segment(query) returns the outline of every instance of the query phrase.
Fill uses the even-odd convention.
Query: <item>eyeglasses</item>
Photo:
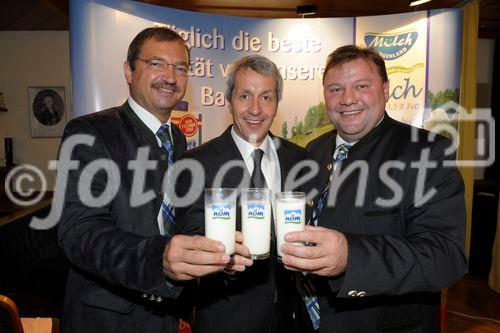
[[[153,60],[138,58],[134,58],[144,63],[145,63],[150,70],[158,72],[162,72],[166,70],[168,67],[172,66],[174,69],[175,73],[176,73],[182,76],[187,76],[189,73],[189,66],[184,64],[177,65],[168,63],[163,60],[159,59],[151,59]]]

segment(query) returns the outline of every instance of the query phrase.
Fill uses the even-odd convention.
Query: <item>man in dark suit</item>
[[[254,184],[242,183],[244,179],[253,179],[258,163],[254,159],[256,153],[260,150],[261,158],[260,166],[267,185],[273,193],[292,189],[286,187],[286,180],[291,168],[297,163],[305,159],[305,150],[294,144],[272,135],[269,131],[276,113],[282,94],[283,80],[275,64],[265,57],[254,55],[241,58],[233,66],[227,80],[226,99],[234,123],[221,135],[197,148],[186,152],[183,158],[197,160],[205,168],[205,184],[193,184],[203,188],[221,187],[225,188],[248,187],[258,187]],[[300,311],[304,308],[300,299],[294,303],[292,296],[296,289],[290,275],[276,259],[276,247],[273,241],[271,258],[251,261],[245,271],[234,269],[201,278],[193,332],[237,332],[241,333],[270,332],[300,332],[296,325],[300,318]],[[197,201],[191,206],[177,209],[179,225],[185,226],[183,233],[204,234],[204,196],[199,196]],[[213,184],[217,174],[229,162],[240,162],[240,167],[230,168],[223,178],[221,184]],[[179,191],[182,196],[191,182],[189,174],[181,174]],[[236,226],[237,230],[241,230],[241,213],[238,207]]]
[[[285,236],[286,241],[310,242],[316,246],[294,246],[286,243],[282,248],[285,267],[292,270],[308,272],[305,283],[312,281],[316,294],[310,293],[309,297],[318,296],[320,311],[320,332],[416,332],[427,333],[440,331],[440,289],[448,287],[464,274],[466,267],[464,252],[465,219],[464,190],[462,179],[455,165],[455,155],[445,150],[453,145],[447,139],[393,120],[384,110],[389,96],[389,83],[383,59],[373,49],[345,46],[336,50],[328,57],[323,81],[325,101],[328,115],[336,129],[316,139],[308,145],[308,156],[320,166],[320,174],[310,184],[310,190],[316,190],[314,200],[310,202],[310,224],[304,232],[290,233]]]
[[[82,143],[73,148],[72,159],[77,161],[77,167],[69,172],[64,202],[64,209],[58,228],[60,244],[71,263],[66,292],[63,319],[63,331],[70,332],[178,332],[178,320],[184,309],[181,294],[185,281],[207,274],[222,271],[230,259],[221,243],[199,236],[172,235],[173,211],[162,187],[164,175],[168,179],[172,164],[186,148],[186,140],[182,133],[170,120],[171,109],[182,99],[186,89],[190,61],[189,50],[181,37],[167,28],[147,28],[138,34],[130,45],[124,68],[125,77],[129,85],[130,98],[121,106],[90,114],[73,120],[66,126],[62,146],[71,139],[84,138]]]

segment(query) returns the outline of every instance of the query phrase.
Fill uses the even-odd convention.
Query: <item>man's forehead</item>
[[[177,44],[180,46],[185,47],[184,42],[182,39],[174,39],[168,40],[160,39],[162,38],[155,36],[151,36],[153,37],[147,38],[144,42],[144,44],[148,43],[163,43],[172,44]]]
[[[241,88],[239,86],[242,82],[245,79],[250,75],[256,75],[261,77],[265,80],[272,80],[274,87],[276,84],[276,82],[273,76],[266,73],[267,74],[262,74],[257,72],[250,68],[243,68],[239,70],[238,70],[236,74],[235,75],[235,83],[236,87]],[[252,85],[253,81],[246,80],[246,83],[250,83],[250,85]]]
[[[268,74],[264,73],[260,73],[254,70],[250,67],[241,67],[243,68],[239,68],[236,73],[236,78],[243,77],[249,75],[258,75],[260,76],[272,78],[272,76]]]
[[[342,71],[346,69],[347,68],[363,68],[367,69],[371,72],[376,73],[377,69],[376,64],[372,61],[368,59],[364,58],[359,58],[355,59],[343,62],[331,68],[333,69],[342,70]]]
[[[161,40],[156,37],[151,37],[147,39],[146,39],[142,45],[141,48],[141,53],[146,49],[149,51],[154,51],[158,49],[159,48],[166,49],[161,51],[167,51],[172,50],[172,49],[177,47],[182,49],[186,54],[187,57],[188,53],[188,52],[185,45],[183,41],[179,40]]]
[[[373,80],[375,77],[381,80],[376,64],[371,61],[372,60],[362,58],[358,58],[353,60],[347,61],[337,65],[329,69],[326,75],[329,79],[330,83],[333,78],[334,81],[346,79],[358,81],[363,80]]]

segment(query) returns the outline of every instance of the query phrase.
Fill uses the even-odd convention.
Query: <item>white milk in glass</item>
[[[242,232],[244,236],[243,244],[249,248],[252,259],[263,259],[268,258],[270,253],[271,207],[269,201],[255,200],[250,200],[248,201],[242,201]]]
[[[225,247],[225,252],[230,255],[234,255],[235,249],[236,209],[236,190],[229,188],[205,188],[205,237],[222,242]]]
[[[208,238],[219,241],[223,243],[227,254],[233,255],[235,251],[236,208],[235,205],[224,203],[214,203],[205,205],[205,236]]]
[[[277,249],[278,255],[280,258],[283,254],[280,247],[285,243],[284,239],[284,235],[289,232],[296,231],[303,231],[305,223],[305,195],[301,192],[281,192],[276,194],[276,217]],[[303,243],[292,243],[290,244],[303,245]]]

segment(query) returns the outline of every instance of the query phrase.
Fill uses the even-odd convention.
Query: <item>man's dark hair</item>
[[[174,31],[168,28],[164,27],[151,27],[143,30],[138,34],[135,37],[130,44],[127,55],[127,60],[129,63],[131,70],[134,71],[135,69],[135,61],[139,55],[142,47],[146,40],[153,38],[157,41],[163,42],[164,41],[178,41],[184,45],[188,54],[188,61],[187,65],[190,65],[190,50],[188,46],[182,37]]]
[[[331,69],[339,65],[359,59],[363,59],[371,61],[376,66],[383,83],[388,82],[388,77],[384,60],[376,50],[372,48],[365,47],[361,47],[354,45],[347,45],[338,48],[329,55],[326,62],[323,79],[323,84],[326,73]]]

